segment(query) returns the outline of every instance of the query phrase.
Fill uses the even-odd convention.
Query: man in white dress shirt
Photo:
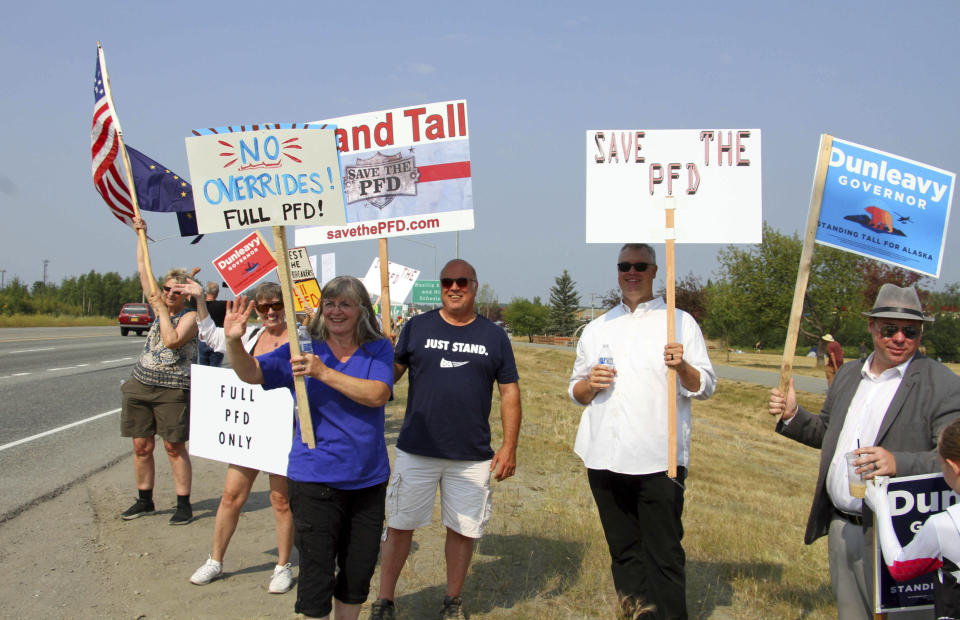
[[[713,394],[717,382],[700,329],[691,315],[677,309],[677,342],[667,343],[667,309],[664,300],[653,296],[653,285],[657,272],[655,252],[648,244],[627,244],[620,250],[617,266],[623,303],[588,324],[578,344],[576,361],[567,391],[574,401],[585,406],[573,449],[584,461],[611,556],[614,584],[626,617],[642,606],[652,606],[658,618],[686,618],[684,552],[681,544],[684,483],[689,462],[691,398],[706,399]],[[676,392],[667,386],[667,367],[677,370],[677,479],[668,478],[668,399]],[[600,351],[608,346],[616,367],[599,363]]]

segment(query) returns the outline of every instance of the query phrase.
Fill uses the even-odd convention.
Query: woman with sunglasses
[[[196,585],[206,585],[223,574],[222,562],[231,538],[237,527],[241,511],[248,498],[259,470],[230,463],[227,469],[223,494],[216,514],[212,552],[205,563],[194,572],[189,581]],[[241,337],[241,342],[245,350],[255,355],[267,354],[289,341],[280,285],[268,282],[258,286],[254,293],[252,306],[260,320],[260,325],[249,325]],[[270,593],[281,594],[291,590],[293,579],[290,558],[293,542],[293,522],[288,500],[286,476],[269,473],[270,500],[274,513],[277,536],[278,559],[268,587]],[[197,301],[198,326],[204,342],[215,352],[226,352],[226,340],[223,328],[217,328],[207,310],[202,288],[196,281],[178,286],[181,291],[194,297]]]
[[[122,385],[121,436],[132,438],[134,450],[134,470],[138,493],[137,501],[120,516],[128,521],[154,512],[153,490],[155,478],[155,435],[161,435],[171,466],[177,498],[177,507],[170,520],[170,525],[182,525],[190,522],[193,518],[190,500],[192,469],[186,446],[189,434],[190,365],[197,360],[198,349],[196,313],[186,305],[186,297],[174,288],[187,281],[187,273],[181,269],[171,269],[163,278],[162,288],[155,291],[146,267],[143,244],[137,242],[137,264],[142,288],[157,317],[148,332],[143,351],[134,366],[130,379]],[[134,218],[133,229],[146,231],[146,224],[141,218]]]
[[[308,617],[328,617],[337,598],[336,618],[346,620],[358,618],[361,604],[366,601],[379,550],[379,540],[383,525],[386,484],[390,474],[384,435],[384,406],[391,397],[393,382],[393,348],[380,331],[368,294],[359,279],[343,275],[330,281],[322,290],[322,311],[311,320],[309,329],[313,338],[313,353],[292,357],[288,346],[281,346],[272,352],[255,357],[245,350],[241,340],[251,309],[241,301],[228,305],[224,323],[229,361],[239,377],[248,383],[262,384],[267,390],[284,387],[294,391],[294,377],[305,377],[316,447],[311,450],[301,439],[299,421],[288,463],[288,485],[295,528],[295,542],[300,554],[300,571],[295,611]]]

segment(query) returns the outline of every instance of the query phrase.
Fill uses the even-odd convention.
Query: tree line
[[[37,281],[29,287],[18,278],[13,278],[0,292],[0,315],[20,315],[42,314],[74,316],[99,316],[116,318],[123,303],[141,301],[142,293],[138,274],[122,278],[116,271],[103,274],[92,271],[84,275],[64,278],[59,285]]]
[[[675,286],[677,306],[693,315],[708,337],[720,340],[725,348],[781,347],[786,335],[803,241],[795,234],[787,236],[764,223],[762,243],[749,246],[728,246],[719,252],[717,273],[705,279],[692,273],[677,279]],[[926,313],[935,317],[935,322],[925,324],[923,342],[929,354],[945,361],[958,361],[960,353],[960,284],[954,283],[937,292],[933,290],[934,281],[920,274],[829,247],[816,245],[801,320],[798,352],[814,346],[820,353],[823,343],[822,336],[829,333],[845,346],[851,356],[857,356],[861,343],[872,349],[862,312],[870,310],[882,283],[916,286]],[[572,336],[588,320],[583,318],[575,283],[565,269],[551,288],[549,303],[545,304],[538,298],[515,298],[502,309],[502,318],[516,334]],[[601,309],[609,309],[620,303],[620,290],[612,289],[601,297]],[[493,290],[488,290],[486,308],[500,305],[488,303]]]

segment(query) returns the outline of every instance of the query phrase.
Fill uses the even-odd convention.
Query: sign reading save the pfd
[[[343,191],[336,140],[333,129],[313,128],[301,129],[262,128],[255,130],[235,131],[228,127],[194,132],[197,136],[185,138],[199,232],[208,233],[249,228],[291,225],[335,225],[345,223]]]
[[[824,185],[816,238],[818,243],[849,251],[934,277],[939,277],[955,179],[954,173],[857,144],[833,138],[828,170]]]

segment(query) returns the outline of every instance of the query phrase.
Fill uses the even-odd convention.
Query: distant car
[[[155,314],[150,306],[145,303],[127,303],[122,306],[118,319],[122,336],[127,336],[130,331],[134,331],[139,335],[143,335],[150,327],[155,318]]]

